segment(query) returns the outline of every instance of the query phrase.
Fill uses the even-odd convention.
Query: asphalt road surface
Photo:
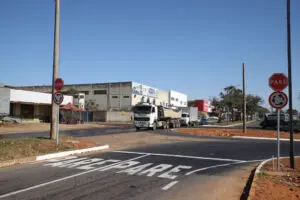
[[[251,169],[261,160],[269,158],[276,153],[276,141],[249,140],[235,139],[209,139],[200,137],[197,141],[176,142],[162,145],[154,145],[117,151],[110,151],[76,157],[69,157],[0,169],[0,199],[120,199],[124,200],[129,199],[239,199],[239,194],[231,190],[242,175],[248,177]],[[281,142],[281,150],[282,156],[288,156],[288,142]],[[295,149],[296,155],[300,155],[300,143],[295,143]]]
[[[121,125],[117,127],[97,128],[92,129],[74,130],[61,130],[58,132],[62,135],[68,135],[76,137],[81,137],[94,136],[101,135],[118,134],[131,132],[136,130],[133,127],[129,126],[121,126]],[[31,132],[5,134],[0,134],[0,137],[5,138],[18,138],[37,137],[49,137],[49,131],[44,131],[46,132]]]

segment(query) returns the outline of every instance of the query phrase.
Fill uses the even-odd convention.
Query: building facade
[[[49,122],[50,120],[51,113],[52,95],[48,93],[21,90],[17,89],[8,88],[3,86],[4,87],[0,87],[0,115],[6,116],[10,116],[22,119],[23,122]],[[61,105],[65,105],[73,102],[73,97],[65,95],[63,101]]]
[[[171,90],[170,92],[142,84],[134,82],[114,82],[112,83],[105,83],[83,84],[77,84],[65,85],[61,92],[67,92],[71,90],[76,91],[77,95],[74,95],[74,105],[83,101],[81,97],[83,97],[85,103],[84,108],[89,111],[94,113],[93,121],[105,121],[109,118],[107,112],[116,112],[113,116],[118,116],[117,112],[121,113],[127,112],[131,114],[132,107],[138,103],[143,102],[148,102],[152,103],[156,105],[161,105],[167,107],[171,106],[180,107],[187,107],[187,95]],[[41,92],[51,93],[52,87],[50,86],[27,86],[25,87],[19,87],[20,89]],[[131,115],[128,114],[127,119],[131,119]]]

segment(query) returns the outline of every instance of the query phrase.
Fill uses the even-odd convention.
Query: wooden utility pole
[[[294,139],[293,132],[293,113],[292,94],[292,75],[291,56],[291,36],[290,17],[290,0],[287,0],[286,11],[287,9],[287,49],[288,69],[288,79],[289,85],[288,83],[289,110],[289,122],[290,142],[290,168],[294,169],[295,168],[294,163],[294,154],[293,137]]]
[[[59,40],[60,16],[60,0],[55,0],[55,17],[54,36],[54,43],[53,62],[53,67],[52,86],[52,98],[53,100],[53,96],[55,92],[54,83],[56,79],[57,77],[58,79],[59,63]],[[57,135],[57,131],[58,119],[59,106],[52,101],[51,123],[50,136],[51,139],[56,139]]]
[[[242,69],[243,73],[242,71],[243,87],[243,133],[246,133],[246,114],[247,116],[246,111],[246,97],[245,82],[245,65],[243,62],[242,67]]]

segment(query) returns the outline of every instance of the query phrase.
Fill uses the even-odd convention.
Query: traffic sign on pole
[[[269,99],[269,103],[271,106],[272,107],[277,109],[281,109],[287,105],[288,99],[287,95],[283,92],[274,92],[270,94]]]
[[[285,74],[281,73],[274,73],[274,75],[273,73],[269,79],[269,84],[270,88],[271,88],[275,91],[281,91],[283,90],[287,87],[288,83],[288,79]]]
[[[55,78],[54,86],[56,91],[58,91],[62,90],[63,86],[64,86],[64,82],[63,79],[59,78],[57,78],[56,80]]]
[[[53,102],[58,105],[59,105],[63,102],[64,96],[61,92],[56,92],[55,94],[54,92],[53,98]]]
[[[280,170],[280,109],[281,109],[287,105],[288,99],[287,95],[283,92],[277,91],[272,93],[271,93],[269,97],[269,102],[271,106],[272,107],[277,109],[277,169]]]

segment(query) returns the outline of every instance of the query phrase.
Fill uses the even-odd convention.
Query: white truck
[[[148,103],[140,103],[135,106],[133,110],[134,116],[134,127],[135,125],[137,131],[141,129],[141,128],[145,128],[149,129],[156,130],[156,128],[168,129],[169,128],[179,128],[180,124],[181,110],[176,110],[168,108],[166,108],[162,106],[158,106]]]
[[[180,119],[181,126],[196,126],[194,125],[198,124],[198,109],[195,107],[184,107],[183,109],[182,107],[181,121]]]

